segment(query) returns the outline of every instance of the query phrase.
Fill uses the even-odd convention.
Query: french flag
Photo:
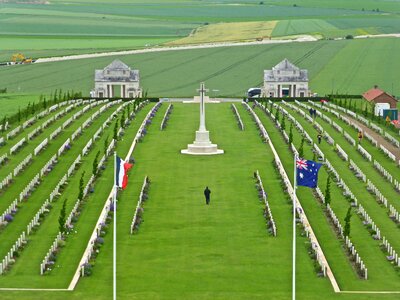
[[[115,179],[115,183],[117,187],[122,187],[120,188],[125,189],[127,185],[128,181],[128,170],[134,165],[129,163],[128,163],[121,159],[120,157],[116,156],[116,169],[115,174],[116,178]]]

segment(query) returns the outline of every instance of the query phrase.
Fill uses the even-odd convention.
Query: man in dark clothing
[[[321,142],[322,137],[321,133],[318,133],[317,137],[318,139],[318,144],[322,143]]]
[[[211,191],[208,187],[208,185],[204,191],[204,193],[206,200],[206,204],[209,205],[210,201],[210,197]]]

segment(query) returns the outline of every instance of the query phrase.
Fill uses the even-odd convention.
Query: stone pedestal
[[[194,144],[189,144],[187,149],[181,150],[182,155],[183,154],[198,155],[209,155],[222,154],[225,152],[222,150],[218,149],[216,144],[212,144],[209,138],[209,131],[196,131],[196,140],[192,143]]]

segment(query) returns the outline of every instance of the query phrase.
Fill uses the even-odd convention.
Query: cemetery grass
[[[244,97],[248,88],[262,85],[263,70],[270,68],[286,57],[298,66],[309,70],[311,89],[321,95],[334,92],[353,94],[359,94],[369,89],[375,84],[386,90],[392,90],[395,95],[400,93],[400,86],[395,84],[397,76],[396,71],[400,66],[400,60],[393,60],[388,57],[395,57],[400,47],[400,40],[393,38],[369,39],[345,41],[325,41],[279,45],[266,45],[187,50],[86,59],[48,63],[16,66],[9,68],[0,68],[1,85],[8,88],[8,93],[21,92],[31,94],[50,93],[56,89],[71,90],[78,90],[87,95],[93,87],[93,70],[103,68],[116,58],[120,59],[129,65],[140,70],[142,86],[149,96],[170,97],[190,97],[200,81],[205,81],[215,92],[211,92],[211,96]]]
[[[197,125],[198,109],[196,105],[176,104],[165,131],[160,131],[159,126],[167,105],[164,104],[155,117],[143,142],[139,143],[133,154],[137,162],[130,173],[130,183],[125,191],[120,194],[118,208],[118,294],[120,298],[139,299],[148,298],[203,299],[211,297],[218,299],[236,299],[259,298],[288,299],[291,294],[291,206],[280,186],[280,180],[272,165],[272,153],[268,146],[262,143],[255,125],[245,110],[237,105],[246,128],[243,132],[239,130],[228,104],[207,105],[207,127],[211,133],[211,139],[227,152],[223,155],[209,158],[184,156],[178,152],[192,142]],[[105,198],[111,188],[113,172],[108,159],[108,166],[96,184],[94,193],[89,198],[90,207],[86,206],[76,228],[78,233],[71,236],[57,261],[62,267],[43,277],[37,276],[22,277],[23,262],[28,263],[27,251],[44,252],[28,245],[15,265],[8,276],[4,277],[5,283],[11,282],[14,275],[23,283],[59,286],[67,284],[70,279],[64,274],[74,271],[83,249],[97,219]],[[1,299],[66,299],[109,299],[112,294],[112,226],[110,226],[96,263],[91,277],[81,278],[75,292],[32,292],[0,291]],[[309,191],[303,189],[298,193],[314,228],[331,265],[339,273],[338,277],[350,287],[370,286],[373,279],[367,282],[357,279],[324,217],[320,207]],[[317,277],[312,262],[307,253],[307,240],[299,235],[299,229],[297,244],[297,291],[299,299],[319,299],[322,293],[326,299],[336,299],[340,296],[333,293],[329,280]],[[252,173],[259,168],[278,230],[278,238],[268,236]],[[144,220],[137,234],[130,236],[129,229],[141,186],[145,175],[149,176],[152,181],[143,216]],[[270,119],[258,112],[269,133],[290,177],[293,169],[292,157],[280,134],[275,128]],[[117,145],[118,154],[124,157],[143,117],[149,108],[145,107]],[[57,225],[57,216],[61,203],[60,198],[57,203],[58,209],[53,209],[35,238],[43,235],[46,228]],[[95,147],[73,178],[69,190],[74,190],[81,171],[91,169],[92,155],[97,151]],[[202,192],[206,184],[213,190],[210,207],[205,206]],[[352,226],[362,240],[365,235],[353,215]],[[368,299],[396,299],[394,295],[372,296]],[[345,299],[360,299],[360,295],[341,295]],[[376,289],[386,289],[381,282],[374,281]],[[299,135],[295,133],[295,144],[299,145]],[[372,239],[365,237],[367,244],[371,244]],[[37,270],[41,258],[38,254]],[[307,146],[306,153],[312,154]],[[341,196],[333,189],[335,196]],[[102,146],[101,140],[95,144]]]

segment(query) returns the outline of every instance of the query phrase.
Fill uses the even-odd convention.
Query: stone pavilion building
[[[100,98],[111,98],[113,97],[130,98],[140,97],[142,94],[142,90],[140,87],[140,79],[138,70],[133,70],[123,62],[119,60],[114,60],[113,62],[101,70],[95,70],[95,89],[91,93],[91,97]]]
[[[304,69],[299,68],[290,62],[285,57],[285,59],[272,68],[272,70],[264,70],[264,84],[262,94],[262,96],[267,97],[307,97],[311,96],[311,92],[308,87],[308,71]]]

